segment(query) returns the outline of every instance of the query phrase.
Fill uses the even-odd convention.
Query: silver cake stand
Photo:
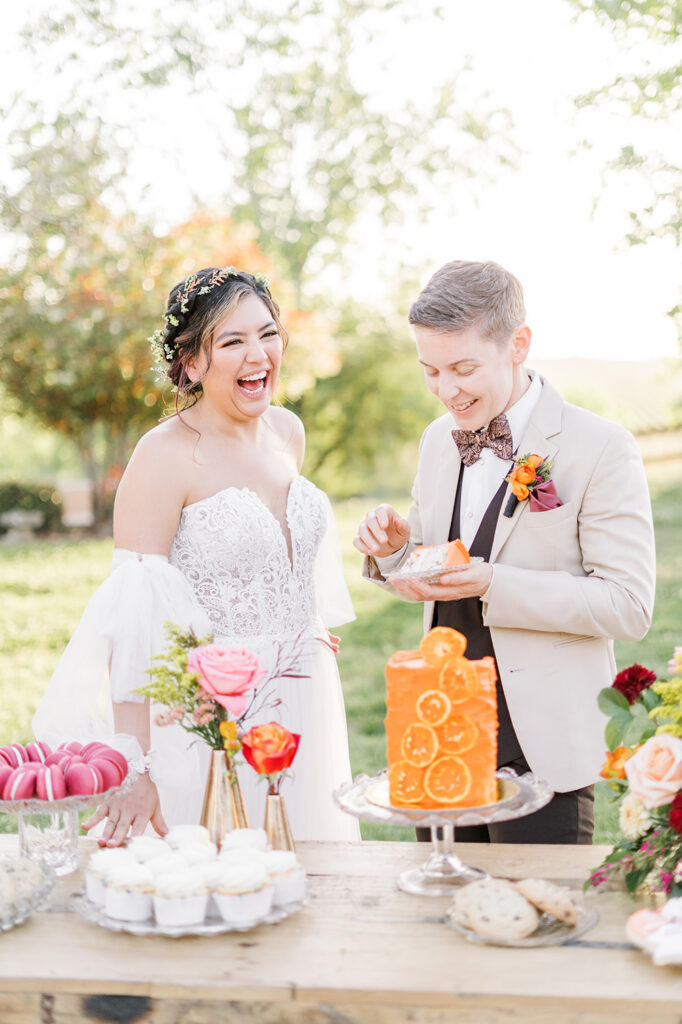
[[[335,801],[346,812],[362,820],[382,824],[430,827],[432,846],[430,856],[421,866],[401,873],[397,880],[398,887],[406,892],[419,895],[440,896],[452,895],[453,888],[487,876],[485,871],[464,864],[454,851],[454,826],[484,825],[517,818],[533,813],[548,803],[554,794],[548,784],[531,773],[518,776],[510,769],[504,768],[496,772],[498,783],[498,799],[496,803],[483,806],[441,810],[391,806],[389,799],[388,775],[386,769],[372,777],[360,774],[353,782],[342,785],[334,794]]]

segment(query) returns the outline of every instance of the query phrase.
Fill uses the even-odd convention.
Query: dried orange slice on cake
[[[430,689],[423,692],[417,700],[416,705],[417,715],[421,722],[433,727],[437,727],[446,721],[451,711],[451,702],[448,696],[441,690]]]
[[[424,796],[422,780],[423,771],[407,761],[398,761],[391,765],[388,770],[390,799],[393,804],[407,804],[420,802]]]
[[[479,733],[478,727],[474,720],[466,716],[454,716],[448,721],[436,728],[437,737],[440,751],[445,754],[461,754],[473,748],[476,743]]]
[[[425,795],[436,802],[446,804],[455,804],[465,799],[471,788],[472,780],[470,770],[462,759],[456,756],[444,756],[435,761],[425,772],[423,783]]]
[[[419,650],[426,663],[433,667],[438,667],[453,659],[461,658],[465,651],[467,642],[463,634],[449,627],[434,627],[422,639]]]
[[[465,658],[459,657],[444,665],[439,678],[439,686],[445,693],[453,705],[469,699],[475,695],[479,688],[479,678],[475,666]]]
[[[421,722],[413,722],[407,728],[403,734],[401,741],[401,753],[403,758],[412,765],[422,768],[431,763],[437,755],[438,749],[438,741],[436,733],[432,727]]]

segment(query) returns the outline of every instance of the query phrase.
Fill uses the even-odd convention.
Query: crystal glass
[[[20,811],[18,825],[19,840],[21,853],[33,860],[47,865],[53,869],[57,875],[67,874],[78,869],[78,811],[74,808],[65,809],[38,811]]]

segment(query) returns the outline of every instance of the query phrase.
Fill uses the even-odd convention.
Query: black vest
[[[482,603],[479,596],[452,601],[436,602],[434,610],[433,626],[446,626],[456,629],[467,638],[466,657],[473,659],[479,659],[487,656],[496,657],[489,629],[483,624]],[[497,675],[498,735],[498,768],[523,755],[512,724],[495,659]],[[506,487],[504,479],[485,513],[469,550],[472,556],[480,556],[489,561],[496,527]],[[450,541],[460,537],[461,496],[463,473],[463,465],[460,471],[449,536]]]

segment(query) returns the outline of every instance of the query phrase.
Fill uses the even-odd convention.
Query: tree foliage
[[[53,11],[28,23],[23,37],[49,78],[52,67],[70,87],[61,108],[87,121],[97,120],[104,104],[112,134],[138,133],[146,118],[168,118],[167,152],[171,160],[192,133],[184,108],[177,104],[179,90],[190,96],[197,117],[212,125],[225,172],[225,203],[236,220],[246,219],[257,228],[257,241],[301,292],[330,260],[340,260],[351,227],[361,215],[383,223],[400,221],[408,212],[416,216],[438,203],[451,207],[457,186],[467,177],[485,178],[514,156],[504,112],[493,110],[484,96],[462,98],[464,69],[454,61],[441,84],[421,107],[408,97],[398,103],[368,85],[361,64],[370,58],[369,42],[379,40],[397,24],[438,19],[438,3],[418,0],[236,0],[228,5],[214,0],[176,0],[172,7],[159,0],[140,5],[109,0],[57,0]],[[158,94],[179,108],[159,105]]]
[[[645,197],[630,214],[630,229],[626,238],[631,245],[641,244],[655,238],[671,238],[678,247],[682,244],[682,175],[679,158],[679,141],[682,136],[682,0],[568,0],[582,12],[590,12],[619,37],[631,58],[632,70],[616,76],[598,89],[577,99],[579,106],[601,105],[619,113],[636,136],[637,126],[649,126],[643,140],[625,143],[608,165],[608,171],[636,180],[639,194]],[[675,319],[682,338],[682,305],[678,305],[669,313]]]

